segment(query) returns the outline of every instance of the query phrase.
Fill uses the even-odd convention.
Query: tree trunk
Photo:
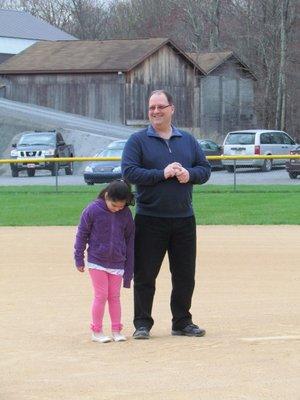
[[[220,21],[220,0],[213,0],[211,6],[210,17],[212,26],[210,31],[210,35],[209,44],[210,51],[213,51],[219,48],[219,37],[220,33],[219,29]]]
[[[286,61],[286,28],[287,30],[286,24],[287,12],[289,0],[282,0],[281,8],[280,11],[281,15],[280,38],[280,62],[278,74],[277,98],[276,113],[276,119],[275,124],[277,129],[281,129],[285,124],[284,118],[285,112],[285,102],[286,92],[285,94],[286,86],[286,73],[285,69]]]

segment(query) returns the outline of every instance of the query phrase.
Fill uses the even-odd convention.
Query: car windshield
[[[227,138],[225,144],[233,144],[246,145],[250,145],[255,143],[255,132],[236,132],[234,133],[230,133]]]
[[[201,140],[202,141],[198,141],[198,142],[202,148],[203,149],[210,149],[211,147],[209,143],[207,141]]]
[[[115,142],[111,142],[107,147],[109,149],[119,148],[123,148],[125,146],[126,142],[127,141],[113,141]]]
[[[19,146],[38,145],[44,145],[55,146],[55,138],[53,135],[45,134],[27,134],[22,136],[18,144]]]
[[[122,155],[123,149],[118,148],[114,149],[108,148],[104,150],[99,154],[99,156],[104,157],[121,157]]]

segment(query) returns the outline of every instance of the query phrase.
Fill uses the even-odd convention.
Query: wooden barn
[[[201,80],[200,121],[201,132],[210,133],[225,133],[231,130],[242,129],[247,129],[256,126],[256,118],[254,108],[254,83],[256,77],[248,66],[232,51],[225,51],[221,52],[199,53],[188,53],[207,75]]]
[[[253,106],[253,81],[255,77],[246,66],[232,54],[223,53],[212,56],[202,54],[186,53],[170,40],[162,38],[150,38],[133,40],[39,42],[0,65],[0,78],[5,85],[5,97],[12,100],[40,105],[68,112],[128,125],[143,125],[147,123],[147,99],[151,91],[157,89],[167,89],[174,97],[176,110],[174,123],[180,127],[190,129],[195,133],[205,136],[212,133],[216,137],[222,137],[227,130],[245,128],[254,123]]]
[[[200,67],[187,55],[168,39],[152,39],[92,41],[75,41],[41,42],[34,45],[20,54],[15,56],[0,66],[0,75],[6,86],[6,92],[5,97],[12,100],[41,105],[68,112],[125,124],[143,124],[147,118],[147,97],[152,90],[163,87],[173,93],[176,103],[176,123],[181,126],[192,127],[198,118],[198,110],[194,110],[194,97],[200,85],[200,77],[204,75]]]

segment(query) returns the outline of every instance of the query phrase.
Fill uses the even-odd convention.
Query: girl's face
[[[110,211],[114,213],[115,212],[117,212],[121,210],[125,207],[126,203],[126,200],[122,201],[114,201],[109,198],[106,192],[105,195],[105,199],[106,205],[109,210]]]

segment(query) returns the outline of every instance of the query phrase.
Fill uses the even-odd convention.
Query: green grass
[[[300,223],[300,187],[290,187],[285,185],[263,186],[240,185],[238,190],[234,191],[231,186],[204,186],[195,190],[193,201],[197,224],[206,225],[268,225],[289,224],[296,225]]]
[[[231,186],[204,185],[203,187],[195,187],[193,201],[197,223],[203,225],[245,225],[300,224],[300,186],[277,185],[257,186],[240,185],[235,192]],[[96,197],[100,190],[100,185],[90,187],[86,186],[60,186],[57,193],[54,186],[1,187],[0,192],[1,205],[0,214],[0,226],[60,226],[77,225],[83,208]]]

